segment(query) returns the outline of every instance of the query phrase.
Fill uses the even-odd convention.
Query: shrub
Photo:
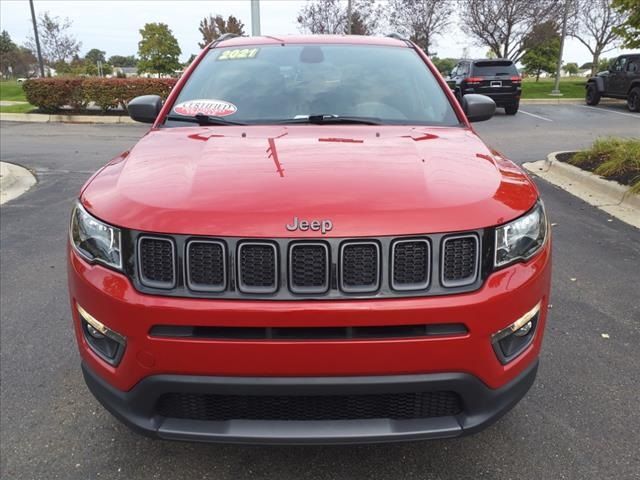
[[[76,110],[85,108],[88,103],[93,102],[104,112],[120,106],[125,109],[130,100],[137,96],[154,94],[166,98],[177,80],[172,78],[165,79],[149,78],[100,78],[96,77],[78,78],[57,78],[32,79],[25,82],[23,86],[27,99],[31,104],[37,106],[41,111],[52,113],[65,106],[70,106]]]
[[[27,101],[31,104],[36,106],[42,111],[51,113],[55,112],[65,105],[77,104],[83,97],[81,89],[83,81],[81,78],[40,78],[38,79],[29,79],[22,84]]]
[[[605,138],[596,140],[590,149],[575,154],[569,162],[582,168],[592,171],[596,174],[606,178],[612,179],[631,186],[631,191],[640,194],[640,139]]]

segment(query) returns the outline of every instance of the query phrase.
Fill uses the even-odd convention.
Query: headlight
[[[118,269],[122,269],[121,244],[121,235],[120,230],[104,223],[91,216],[79,203],[73,209],[70,230],[70,235],[71,243],[80,254],[88,260],[92,262],[99,262]]]
[[[496,229],[494,267],[502,267],[518,260],[526,260],[536,253],[543,245],[546,239],[547,231],[547,222],[544,207],[541,201],[537,201],[539,202],[525,215],[515,220]]]

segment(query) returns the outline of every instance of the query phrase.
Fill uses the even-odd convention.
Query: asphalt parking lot
[[[40,182],[26,194],[0,209],[1,277],[0,342],[2,479],[142,479],[151,478],[174,479],[341,479],[379,478],[384,479],[480,479],[567,479],[640,478],[640,457],[636,451],[640,432],[639,392],[640,338],[640,232],[543,181],[538,182],[554,227],[554,274],[551,309],[538,379],[527,397],[499,422],[478,435],[454,440],[366,446],[307,447],[257,447],[192,444],[150,440],[134,434],[103,410],[84,385],[71,326],[66,288],[65,243],[70,206],[84,180],[107,160],[134,143],[146,131],[142,125],[0,124],[0,155],[3,160],[33,168]],[[519,163],[542,159],[548,152],[585,147],[598,135],[640,136],[640,114],[632,114],[617,104],[590,109],[579,105],[525,105],[515,118],[501,114],[476,128],[485,141]]]

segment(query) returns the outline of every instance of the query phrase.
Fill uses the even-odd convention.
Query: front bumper
[[[549,241],[540,253],[525,263],[518,263],[491,274],[478,291],[453,295],[394,299],[322,301],[276,301],[173,298],[142,294],[134,289],[127,277],[99,265],[89,265],[71,249],[69,253],[69,286],[75,330],[87,383],[92,392],[113,414],[140,432],[165,438],[228,442],[313,443],[372,442],[449,437],[472,433],[495,421],[524,395],[534,379],[546,321],[551,271],[551,245]],[[157,414],[156,401],[165,392],[178,392],[289,395],[302,391],[306,394],[325,395],[423,391],[437,391],[444,388],[459,394],[463,409],[454,415],[404,420],[386,418],[351,420],[237,420],[213,421],[191,420]],[[160,325],[259,327],[385,326],[415,324],[455,324],[464,323],[467,333],[419,338],[384,338],[349,340],[240,340],[161,338],[151,335],[151,328]],[[539,303],[540,313],[532,342],[517,357],[503,365],[493,348],[492,335],[508,326]],[[78,305],[126,339],[126,348],[117,367],[100,358],[87,343],[78,312]]]
[[[525,394],[534,382],[538,366],[537,359],[512,381],[498,389],[490,389],[475,377],[464,373],[441,373],[417,375],[306,378],[302,377],[228,377],[165,375],[155,375],[146,378],[128,392],[119,391],[110,385],[83,363],[83,373],[88,387],[100,402],[116,417],[141,434],[164,439],[213,442],[262,444],[323,444],[374,443],[455,437],[475,433],[493,423],[516,404]],[[459,393],[464,405],[463,414],[419,419],[315,420],[243,420],[209,421],[163,417],[156,414],[156,402],[163,393],[178,391],[201,394],[266,395],[355,395],[440,390],[450,390]]]

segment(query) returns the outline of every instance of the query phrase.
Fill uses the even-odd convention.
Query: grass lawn
[[[527,99],[554,98],[550,94],[554,87],[554,79],[541,79],[537,82],[533,79],[525,79],[522,84],[522,98]],[[586,79],[582,78],[569,78],[567,79],[561,79],[560,86],[560,90],[563,95],[561,98],[584,98],[585,92],[585,87]]]
[[[14,80],[4,80],[0,82],[0,100],[11,101],[26,101],[26,99],[21,84],[19,84]]]
[[[28,113],[36,108],[36,107],[27,103],[22,103],[24,104],[19,104],[7,106],[0,106],[0,113]]]

